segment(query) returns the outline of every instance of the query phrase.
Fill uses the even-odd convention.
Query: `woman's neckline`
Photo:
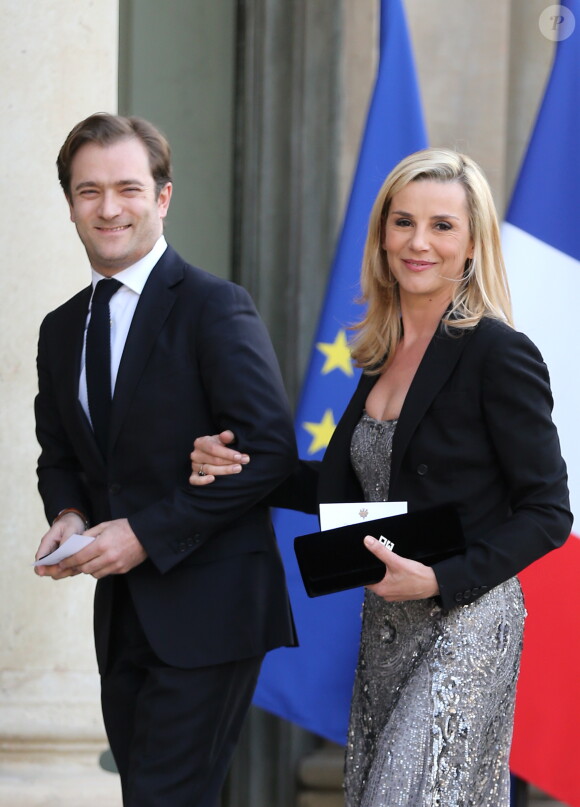
[[[382,420],[378,419],[371,415],[364,408],[363,412],[363,416],[365,416],[376,423],[385,424],[395,424],[398,422],[398,418],[386,419]]]

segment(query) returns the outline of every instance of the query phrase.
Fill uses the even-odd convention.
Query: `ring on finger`
[[[198,476],[202,477],[206,476],[206,474],[203,470],[203,465],[205,464],[201,464],[198,472]]]

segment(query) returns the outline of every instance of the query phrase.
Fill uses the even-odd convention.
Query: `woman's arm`
[[[477,438],[466,438],[464,458],[457,458],[464,476],[477,474],[490,490],[504,487],[505,517],[491,519],[485,511],[494,507],[492,496],[482,484],[478,502],[470,501],[468,517],[477,516],[467,552],[440,562],[433,567],[437,578],[443,603],[446,608],[472,601],[489,589],[508,579],[545,554],[563,544],[570,532],[572,519],[569,507],[566,467],[561,455],[557,431],[551,417],[552,401],[548,371],[536,346],[523,333],[499,328],[487,331],[491,336],[481,368],[480,396],[482,420]],[[477,466],[483,456],[474,448],[485,438],[493,466]],[[468,492],[457,479],[458,491]]]
[[[189,480],[193,486],[202,486],[214,483],[218,477],[241,473],[246,465],[250,463],[250,456],[230,446],[235,440],[235,435],[230,429],[216,435],[205,435],[194,440],[194,449],[190,455],[193,470]],[[290,476],[262,501],[269,506],[291,509],[318,515],[318,500],[317,493],[320,462],[299,460]]]

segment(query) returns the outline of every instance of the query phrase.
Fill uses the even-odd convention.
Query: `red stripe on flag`
[[[579,694],[580,672],[580,605],[579,601],[580,557],[580,539],[573,534],[563,547],[550,553],[532,565],[519,575],[524,593],[528,615],[525,631],[521,671],[517,693],[514,735],[510,764],[513,773],[571,807],[580,807],[580,699]]]

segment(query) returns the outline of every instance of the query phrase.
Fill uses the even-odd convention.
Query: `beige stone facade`
[[[117,91],[117,0],[24,3],[2,0],[0,7],[0,73],[2,77],[0,147],[2,158],[1,215],[3,260],[0,275],[2,310],[0,365],[2,411],[0,439],[2,458],[0,493],[2,562],[0,591],[0,804],[12,807],[22,804],[90,804],[79,800],[78,783],[74,800],[66,801],[71,760],[93,764],[106,745],[101,721],[91,628],[92,579],[56,583],[35,577],[31,565],[38,541],[47,527],[36,490],[35,469],[38,448],[34,435],[33,400],[36,388],[35,365],[37,331],[43,316],[87,281],[86,259],[67,216],[64,198],[56,181],[55,158],[64,137],[75,122],[96,109],[115,108]],[[48,760],[64,762],[69,775],[58,769],[29,768]],[[94,803],[115,805],[114,801],[103,799]],[[62,782],[64,798],[57,796]]]

